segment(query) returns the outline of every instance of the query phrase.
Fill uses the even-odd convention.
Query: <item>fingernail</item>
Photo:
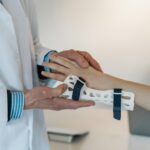
[[[43,72],[42,70],[41,74],[45,74],[44,70]]]

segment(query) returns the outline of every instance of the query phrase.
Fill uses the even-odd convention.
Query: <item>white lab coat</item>
[[[39,85],[39,83],[37,75],[36,64],[41,64],[43,60],[44,55],[50,50],[41,46],[38,36],[37,27],[36,17],[33,0],[3,0],[3,5],[0,4],[0,150],[49,150],[49,145],[47,136],[44,122],[43,113],[41,110],[28,110],[24,111],[23,115],[20,119],[7,122],[7,89],[14,90],[19,90],[30,89],[34,87]]]

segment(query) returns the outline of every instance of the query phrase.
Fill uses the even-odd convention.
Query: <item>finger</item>
[[[69,69],[65,67],[52,62],[48,63],[44,62],[42,65],[46,67],[50,68],[58,72],[68,75],[69,73]]]
[[[56,54],[56,57],[58,55],[64,57],[73,61],[77,63],[80,67],[84,68],[88,68],[89,66],[89,64],[87,60],[80,54],[76,51],[74,50],[67,50],[69,51],[64,51],[60,53]]]
[[[59,85],[59,86],[55,88],[51,88],[50,92],[50,96],[49,94],[50,98],[55,97],[57,97],[63,94],[67,89],[67,85],[66,84],[63,84]]]
[[[103,72],[101,67],[97,61],[87,52],[82,51],[78,51],[79,54],[83,55],[92,67],[93,67],[97,70]]]
[[[49,78],[60,81],[64,81],[66,77],[65,75],[58,73],[54,73],[42,71],[42,75],[48,78]]]
[[[72,104],[75,109],[79,108],[84,107],[94,106],[96,104],[92,101],[76,101],[78,102],[73,101],[73,104]]]
[[[96,70],[101,71],[102,71],[102,70],[98,62],[87,52],[81,51],[77,51],[86,58],[91,66],[95,68]]]
[[[58,55],[53,55],[51,58],[52,61],[57,63],[68,68],[70,68],[74,67],[73,62],[70,60]]]
[[[76,102],[78,101],[69,100],[62,98],[56,98],[54,99],[55,103],[56,105],[57,103],[57,107],[59,110],[68,109],[77,109],[83,107],[87,107],[95,105],[96,104],[92,101],[80,101]]]

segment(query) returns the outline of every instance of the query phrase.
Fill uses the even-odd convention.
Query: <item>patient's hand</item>
[[[88,86],[92,88],[99,89],[99,86],[97,81],[99,80],[103,73],[91,67],[86,68],[82,68],[80,67],[75,63],[65,58],[60,56],[55,56],[55,55],[50,59],[54,62],[48,63],[43,63],[43,66],[48,67],[54,70],[56,72],[42,72],[42,75],[46,77],[61,81],[64,81],[67,76],[71,74],[74,75],[81,77],[86,80]]]

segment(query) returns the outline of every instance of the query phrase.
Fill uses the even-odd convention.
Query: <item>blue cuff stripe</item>
[[[11,115],[10,116],[11,120],[15,119],[14,115],[15,117],[15,114],[16,110],[17,112],[16,107],[16,96],[15,92],[11,92],[12,96],[12,102]]]
[[[11,110],[10,117],[11,120],[18,119],[22,116],[23,111],[24,107],[24,102],[25,100],[23,92],[11,92],[12,100],[11,98],[12,104]]]
[[[13,119],[17,119],[15,117],[18,110],[17,106],[19,101],[17,101],[17,94],[15,93],[14,92],[12,98],[15,98],[13,99],[12,99],[14,104],[13,112],[12,117]]]
[[[19,93],[14,93],[15,103],[16,104],[14,110],[15,110],[13,118],[16,119],[17,119],[18,114],[19,110],[19,106],[20,100]]]
[[[21,97],[21,93],[18,93],[18,99],[19,97],[18,106],[19,108],[17,113],[16,118],[20,118],[20,111],[22,110],[21,105],[21,100],[19,100],[23,97]]]
[[[22,99],[20,102],[20,110],[18,116],[20,118],[22,116],[24,108],[25,98],[24,94],[22,93],[20,93],[20,99]]]

